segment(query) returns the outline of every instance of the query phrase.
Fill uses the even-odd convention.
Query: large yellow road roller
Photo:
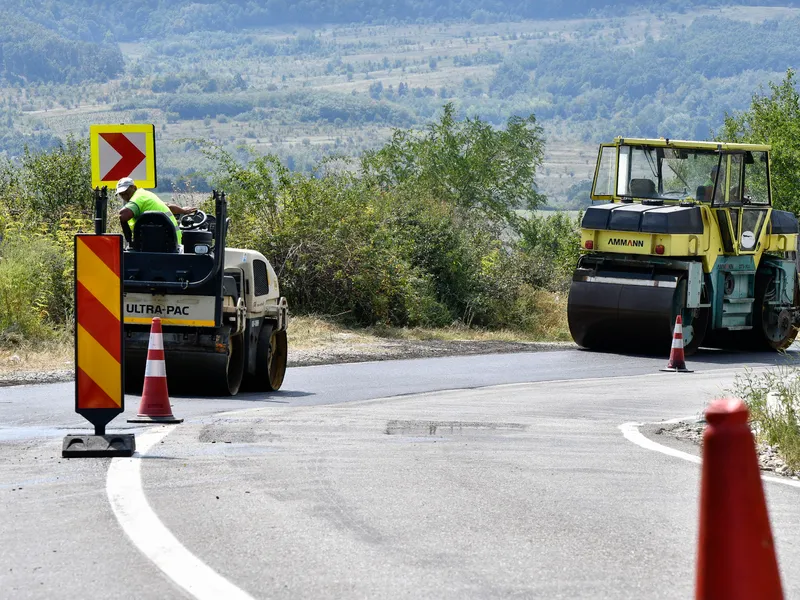
[[[676,316],[682,315],[685,349],[690,353],[703,346],[783,350],[796,338],[800,319],[796,254],[799,222],[794,214],[773,209],[770,182],[770,146],[764,145],[648,139],[619,138],[600,146],[591,195],[593,203],[585,212],[581,225],[582,254],[573,277],[568,302],[568,325],[576,343],[589,349],[656,352],[668,352]]]

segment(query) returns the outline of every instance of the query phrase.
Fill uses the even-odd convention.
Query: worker
[[[711,170],[709,176],[704,184],[705,188],[705,200],[711,201],[712,195],[719,170],[719,165],[714,165]],[[721,195],[720,191],[722,188],[721,184],[713,198],[716,200],[721,200]],[[724,180],[719,183],[724,184]]]
[[[126,177],[119,180],[116,187],[116,193],[126,204],[119,210],[119,217],[125,237],[130,244],[132,237],[131,232],[136,219],[140,217],[144,212],[154,211],[167,213],[175,227],[178,247],[181,248],[181,233],[174,215],[180,215],[191,214],[197,211],[197,207],[183,207],[173,204],[166,204],[154,193],[137,187],[132,178]]]

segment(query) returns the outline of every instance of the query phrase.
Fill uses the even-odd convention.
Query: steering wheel
[[[206,223],[209,217],[202,210],[196,210],[194,213],[182,215],[180,219],[180,228],[188,230],[197,229]]]

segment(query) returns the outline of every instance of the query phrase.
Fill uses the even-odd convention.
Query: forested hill
[[[123,57],[117,44],[94,42],[67,38],[59,32],[30,20],[18,13],[0,10],[0,76],[12,83],[36,82],[77,83],[89,80],[104,81],[120,73],[124,67]]]
[[[0,77],[12,83],[38,82],[75,83],[86,81],[104,81],[119,75],[125,66],[118,45],[119,41],[158,40],[191,32],[230,32],[280,26],[317,26],[327,24],[356,23],[432,22],[470,19],[479,23],[500,20],[565,18],[602,14],[621,14],[645,8],[661,11],[685,11],[702,6],[743,5],[778,5],[786,3],[765,0],[646,0],[633,4],[623,0],[402,0],[390,2],[383,0],[266,0],[258,2],[242,0],[3,0],[0,9]]]
[[[390,2],[381,0],[206,0],[3,0],[4,7],[65,36],[100,43],[109,32],[118,40],[145,38],[155,39],[164,35],[194,31],[226,31],[287,25],[311,25],[353,23],[380,23],[469,19],[481,22],[494,20],[567,18],[596,14],[623,14],[633,10],[649,9],[668,12],[688,10],[704,6],[743,5],[783,5],[787,3],[764,0],[647,0],[633,3],[626,0],[397,0]]]

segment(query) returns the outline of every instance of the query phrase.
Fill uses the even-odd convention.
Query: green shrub
[[[520,249],[528,259],[528,276],[526,281],[534,287],[563,292],[567,290],[580,254],[580,215],[574,219],[565,213],[558,212],[544,216],[534,215],[522,221],[520,227]]]
[[[45,152],[25,152],[19,162],[0,161],[0,345],[24,339],[34,341],[51,338],[55,330],[71,328],[74,310],[73,287],[73,242],[75,232],[91,230],[92,194],[88,183],[90,179],[88,143],[69,138],[61,146]]]
[[[12,342],[22,338],[30,340],[41,340],[51,338],[55,328],[70,321],[72,313],[72,286],[65,276],[70,272],[71,262],[62,247],[52,238],[43,234],[23,234],[17,231],[7,229],[0,248],[0,342]]]
[[[533,119],[510,121],[508,131],[496,131],[478,119],[456,122],[453,107],[448,105],[441,120],[424,133],[398,132],[387,147],[364,158],[359,172],[334,168],[339,163],[325,162],[312,174],[291,172],[273,156],[254,156],[244,164],[219,147],[205,146],[206,155],[217,165],[214,186],[227,192],[232,225],[230,243],[260,251],[275,265],[283,291],[296,311],[341,317],[360,325],[445,326],[456,323],[489,328],[506,327],[534,332],[547,330],[560,337],[565,327],[551,322],[552,301],[538,292],[538,288],[561,289],[576,260],[579,245],[576,222],[564,216],[526,221],[517,217],[517,206],[535,206],[542,200],[530,182],[541,157],[539,130]]]

